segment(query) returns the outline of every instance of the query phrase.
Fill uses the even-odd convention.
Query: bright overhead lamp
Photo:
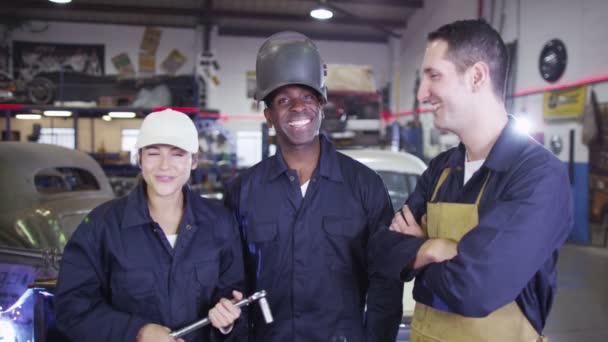
[[[113,118],[108,115],[103,115],[102,118],[102,120],[107,121],[108,121],[108,122],[112,120],[112,119]]]
[[[41,115],[37,114],[16,114],[16,119],[25,120],[36,120],[41,119]]]
[[[108,115],[112,118],[134,118],[136,117],[136,113],[132,112],[109,112]]]
[[[49,0],[49,1],[54,3],[63,4],[69,3],[73,0]]]
[[[333,12],[328,8],[324,6],[320,5],[310,11],[310,16],[316,19],[321,20],[325,20],[329,19],[333,17]]]
[[[71,111],[60,111],[54,110],[56,111],[50,110],[48,110],[43,112],[44,116],[55,117],[69,117],[73,114],[72,113]]]
[[[527,117],[523,116],[516,116],[514,121],[515,123],[515,127],[518,132],[525,134],[530,134],[530,133],[532,129],[532,125],[530,121]]]

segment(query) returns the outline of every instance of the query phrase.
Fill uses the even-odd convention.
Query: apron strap
[[[478,195],[476,200],[475,205],[479,206],[480,201],[484,192],[490,176],[491,175],[491,171],[488,171],[488,174],[480,191]]]
[[[447,178],[450,172],[450,168],[445,168],[442,172],[439,179],[437,184],[434,190],[431,200],[431,202],[434,201],[438,191]]]
[[[442,172],[435,188],[433,194],[431,198],[431,202],[435,200],[437,193],[439,189],[443,184],[447,178],[450,172],[450,168],[445,168]],[[475,202],[476,205],[479,205],[481,199],[491,174],[491,171],[488,171],[488,174],[480,191]]]

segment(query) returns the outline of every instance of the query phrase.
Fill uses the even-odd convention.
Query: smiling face
[[[278,141],[281,146],[289,148],[296,149],[311,147],[318,143],[318,136],[322,118],[321,102],[317,93],[312,89],[304,86],[294,85],[284,86],[273,92],[272,97],[269,101],[269,107],[264,110],[264,114],[269,124],[275,127]]]
[[[197,165],[197,161],[191,153],[174,146],[157,144],[148,146],[141,149],[140,162],[140,166],[144,180],[146,181],[148,194],[160,197],[169,197],[178,194],[189,179],[191,170],[195,169]]]
[[[458,72],[455,64],[445,57],[448,50],[448,43],[443,40],[435,40],[428,43],[425,53],[422,67],[423,73],[420,86],[417,94],[419,101],[428,103],[432,106],[434,118],[434,123],[437,128],[448,130],[457,134],[467,127],[472,123],[472,118],[469,114],[474,105],[471,88],[467,81],[467,71],[462,73]]]

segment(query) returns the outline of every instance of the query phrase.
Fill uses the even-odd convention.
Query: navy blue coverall
[[[414,300],[434,308],[470,317],[483,317],[514,300],[538,333],[542,334],[556,291],[556,266],[559,250],[573,228],[573,210],[570,183],[565,165],[550,152],[530,137],[517,131],[511,118],[494,145],[481,168],[463,186],[465,149],[462,144],[439,155],[433,159],[419,181],[416,189],[406,202],[418,222],[426,212],[426,204],[431,198],[442,171],[450,167],[450,174],[437,193],[436,202],[474,203],[486,178],[490,175],[479,206],[479,224],[463,237],[458,244],[458,255],[447,261],[431,264],[416,271],[408,269],[420,247],[427,240],[389,231],[382,231],[373,238],[370,249],[382,257],[371,269],[388,277],[409,280],[415,275]]]
[[[258,310],[254,307],[251,315],[253,340],[262,342],[297,341],[307,342],[348,341],[394,341],[402,315],[402,283],[396,279],[370,278],[368,271],[368,240],[381,225],[387,226],[392,219],[393,209],[385,186],[378,174],[360,163],[336,151],[333,145],[321,134],[321,151],[319,164],[313,174],[306,193],[303,198],[296,170],[289,169],[280,152],[249,169],[232,183],[226,198],[227,205],[234,209],[240,218],[244,247],[245,266],[251,290],[266,290],[275,321],[268,326],[264,323]]]
[[[244,272],[238,228],[233,215],[221,205],[202,198],[184,186],[185,208],[175,246],[171,247],[160,226],[151,219],[145,197],[145,183],[143,182],[127,196],[110,201],[94,209],[77,229],[66,246],[63,255],[55,297],[58,327],[74,341],[100,342],[115,341],[134,341],[139,330],[147,323],[161,324],[175,330],[206,316],[209,309],[214,306],[221,297],[232,298],[231,290],[244,290]],[[183,337],[187,341],[209,341],[226,338],[217,330],[208,326]]]

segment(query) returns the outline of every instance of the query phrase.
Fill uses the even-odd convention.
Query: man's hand
[[[402,209],[396,213],[390,225],[389,230],[421,238],[425,237],[425,234],[421,227],[419,226],[410,210],[407,205],[404,205]],[[426,221],[425,215],[422,219],[423,222]]]
[[[239,318],[241,314],[241,309],[234,304],[242,299],[243,295],[238,291],[233,291],[232,293],[234,298],[230,300],[223,298],[209,311],[208,316],[211,323],[214,327],[219,329],[224,332],[230,329],[235,320]]]
[[[430,239],[423,243],[416,256],[413,267],[414,269],[418,269],[432,263],[437,263],[453,259],[457,254],[457,243],[449,239],[437,238],[435,239]]]
[[[170,329],[161,325],[155,324],[145,324],[139,331],[136,337],[136,342],[185,342],[181,339],[174,340],[170,335],[169,337]]]

